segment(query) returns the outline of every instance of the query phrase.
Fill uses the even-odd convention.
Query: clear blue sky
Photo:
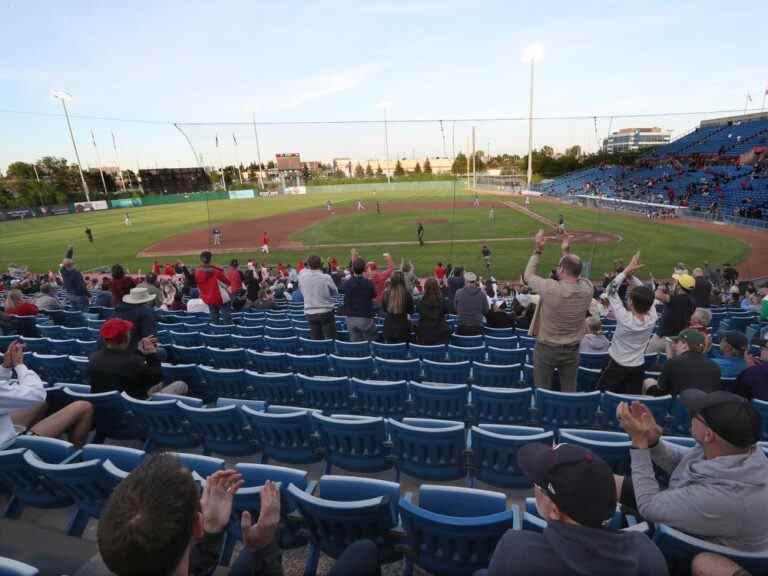
[[[62,110],[48,93],[57,87],[73,93],[72,114],[166,121],[249,121],[254,111],[259,121],[383,119],[382,100],[390,101],[389,119],[527,116],[529,67],[520,60],[523,48],[534,41],[544,44],[545,58],[536,68],[536,114],[543,116],[632,114],[744,108],[746,92],[752,93],[752,107],[759,108],[768,82],[768,1],[527,2],[369,1],[269,2],[239,1],[102,1],[0,0],[0,136],[0,170],[13,160],[31,161],[46,154],[73,158],[63,117],[10,114],[8,110],[57,114]],[[183,137],[170,125],[75,119],[74,126],[84,165],[97,165],[89,130],[95,131],[104,164],[115,164],[110,132],[116,133],[123,166],[190,165],[195,161]],[[278,152],[299,151],[304,159],[385,157],[382,125],[260,127],[264,162]],[[186,131],[209,165],[224,161],[255,159],[253,130],[247,125],[190,127]],[[390,126],[390,151],[394,155],[441,155],[443,145],[439,124]],[[593,120],[540,122],[535,127],[535,146],[549,144],[560,150],[575,143],[594,150],[597,140]],[[477,123],[478,148],[520,153],[527,148],[526,122]],[[599,120],[597,137],[624,126],[658,125],[681,133],[702,117]],[[444,124],[447,153],[466,148],[469,124]],[[235,151],[232,132],[241,144]],[[217,133],[222,147],[214,148]]]

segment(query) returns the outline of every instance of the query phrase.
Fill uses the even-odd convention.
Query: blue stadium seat
[[[74,370],[76,376],[73,380],[73,383],[89,385],[89,361],[88,357],[82,356],[69,356],[68,358]]]
[[[62,310],[63,324],[66,327],[78,327],[85,326],[85,318],[82,312],[78,311]]]
[[[45,355],[33,353],[29,358],[29,367],[39,374],[42,380],[50,383],[61,382],[68,382],[77,381],[77,373],[74,365],[70,360],[68,355]]]
[[[359,539],[370,539],[376,544],[380,564],[386,564],[397,561],[403,554],[395,549],[396,540],[391,533],[397,527],[399,514],[397,508],[400,486],[396,483],[375,479],[327,475],[320,478],[317,498],[293,485],[288,486],[288,495],[300,512],[308,530],[311,543],[304,574],[310,576],[316,574],[319,552],[337,559],[347,547]]]
[[[369,356],[363,357],[348,357],[338,356],[334,354],[330,354],[328,358],[332,369],[335,376],[343,376],[351,378],[369,379],[373,373],[374,367],[373,358]]]
[[[178,457],[182,466],[192,472],[198,481],[205,479],[216,472],[225,468],[225,460],[209,456],[183,452],[169,452]]]
[[[265,326],[265,336],[276,338],[288,338],[296,336],[296,329],[290,325],[290,321],[287,321],[288,324],[284,326],[276,326],[269,323]]]
[[[410,381],[420,380],[421,362],[417,359],[389,359],[374,357],[374,363],[378,379],[393,381],[405,380]]]
[[[0,452],[0,485],[10,493],[10,499],[1,516],[7,518],[18,518],[25,506],[40,508],[63,508],[72,505],[72,499],[54,483],[34,471],[22,457],[25,451],[32,450],[42,461],[54,464],[65,462],[75,454],[75,448],[71,443],[57,439],[26,435],[17,437],[13,445]]]
[[[506,425],[524,425],[529,423],[531,419],[531,403],[533,392],[531,388],[512,389],[507,388],[484,387],[477,385],[473,385],[470,395],[472,411],[472,420],[477,423],[501,424]]]
[[[205,383],[206,395],[206,400],[222,397],[237,398],[249,398],[248,384],[245,377],[245,370],[225,368],[218,369],[205,366],[199,366],[199,372],[202,379]]]
[[[62,340],[54,339],[49,339],[52,352],[55,355],[78,355],[80,351],[80,348],[75,339],[66,339]]]
[[[96,459],[106,462],[108,459],[114,467],[108,469],[115,475],[117,469],[126,475],[135,469],[141,462],[145,456],[145,451],[134,448],[114,445],[100,444],[86,444],[82,449],[80,453],[79,460],[84,462],[90,460]]]
[[[247,370],[245,372],[245,382],[247,389],[247,397],[265,401],[269,404],[288,405],[299,405],[301,402],[294,373],[279,373],[275,372],[263,374]]]
[[[247,350],[246,355],[249,366],[259,372],[284,372],[289,371],[289,366],[286,353],[266,351],[262,352],[251,350]]]
[[[488,363],[499,365],[508,364],[525,364],[528,350],[524,348],[503,349],[490,346],[487,348],[488,356]]]
[[[505,388],[518,388],[522,386],[521,378],[522,364],[506,364],[502,365],[473,362],[473,380],[476,385],[488,387]]]
[[[298,409],[293,412],[260,412],[243,405],[240,409],[252,431],[253,437],[262,450],[261,462],[266,463],[271,459],[294,464],[314,463],[322,460],[322,453],[318,448],[311,417],[311,411]]]
[[[371,348],[370,343],[366,341],[356,342],[345,342],[338,339],[335,342],[335,353],[340,356],[351,357],[363,357],[371,355]]]
[[[484,345],[469,347],[457,346],[452,344],[448,346],[448,360],[452,362],[472,361],[475,362],[485,362],[486,354],[486,349]]]
[[[110,438],[122,440],[137,439],[139,435],[132,416],[126,409],[118,391],[112,391],[100,393],[89,393],[77,391],[74,387],[67,387],[62,391],[69,401],[77,401],[82,400],[90,402],[94,409],[94,422],[95,432],[94,443],[101,443]]]
[[[0,336],[0,351],[4,352],[8,347],[2,343],[3,341],[12,342],[16,339],[18,339],[25,345],[25,352],[36,352],[40,354],[51,354],[52,348],[47,337],[39,338],[33,338],[23,337],[19,338],[15,336]]]
[[[627,395],[616,394],[611,392],[605,392],[601,399],[602,426],[611,430],[623,431],[616,417],[616,412],[618,405],[622,402],[630,403],[637,400],[645,404],[653,414],[656,421],[660,426],[665,427],[667,423],[668,416],[672,407],[673,397],[669,395],[658,397]]]
[[[601,393],[596,391],[589,393],[565,393],[537,388],[535,394],[535,409],[538,421],[546,428],[594,428],[596,424],[596,419],[600,401]]]
[[[229,456],[242,456],[256,454],[258,447],[251,437],[250,430],[237,404],[219,405],[213,408],[193,407],[180,402],[178,405],[194,433],[202,442],[203,450],[206,455],[214,453]],[[253,409],[258,411],[253,404],[248,404]],[[264,410],[263,402],[260,409]],[[254,403],[259,401],[249,401]]]
[[[36,576],[40,573],[38,569],[30,565],[10,558],[0,557],[0,576]]]
[[[169,354],[176,363],[189,364],[209,364],[210,362],[208,349],[203,346],[190,347],[173,345],[168,348]]]
[[[670,410],[670,419],[666,430],[670,435],[685,436],[690,436],[691,432],[691,419],[687,410],[677,398],[676,396],[673,400]]]
[[[78,355],[88,357],[92,354],[97,351],[99,342],[96,340],[83,340],[77,339],[76,343],[78,347]]]
[[[204,346],[210,348],[227,349],[232,347],[232,340],[230,334],[215,334],[201,333]]]
[[[606,366],[610,358],[608,353],[588,353],[582,352],[580,355],[579,365],[584,368],[601,369]]]
[[[572,429],[561,428],[558,433],[558,442],[578,445],[588,449],[599,456],[608,463],[616,474],[626,474],[629,469],[629,450],[632,445],[628,435],[622,432],[594,430]]]
[[[422,345],[411,343],[409,345],[409,353],[412,358],[422,360],[426,359],[441,362],[446,360],[447,356],[447,345],[443,344],[433,345]]]
[[[429,418],[434,419],[467,421],[469,414],[468,397],[469,387],[464,384],[433,384],[427,383],[421,384],[412,382],[409,386],[411,399],[409,412],[411,416],[418,418]]]
[[[318,435],[319,445],[323,452],[325,461],[325,474],[331,473],[333,466],[352,471],[363,473],[378,472],[393,468],[393,461],[388,458],[386,425],[384,418],[378,417],[343,415],[336,415],[329,417],[317,413],[313,415],[314,426]]]
[[[265,349],[273,352],[292,353],[298,353],[300,349],[300,344],[297,336],[276,337],[265,335],[264,342]]]
[[[395,460],[398,480],[401,473],[420,479],[435,481],[457,480],[466,477],[465,448],[464,422],[441,420],[406,418],[399,422],[392,419],[388,420],[388,428],[392,445],[392,455]]]
[[[327,376],[330,372],[330,366],[327,354],[300,355],[288,353],[287,359],[293,371],[307,376]]]
[[[484,345],[484,339],[483,335],[468,336],[456,334],[451,334],[450,340],[450,344],[455,346],[468,347],[476,347]]]
[[[523,446],[532,442],[539,442],[552,445],[553,439],[553,432],[539,428],[523,426],[513,426],[489,424],[482,424],[471,428],[468,444],[471,448],[470,480],[472,485],[478,480],[494,486],[515,490],[531,488],[532,484],[519,468],[517,464],[517,452]]]
[[[502,337],[498,337],[487,335],[485,337],[485,346],[489,348],[491,347],[499,349],[511,350],[512,349],[517,349],[518,344],[518,340],[516,336]]]
[[[194,332],[178,332],[172,329],[169,333],[173,344],[178,346],[193,347],[198,347],[204,345],[202,337],[200,333],[196,331]]]
[[[237,348],[223,349],[208,347],[207,349],[210,362],[214,367],[224,369],[245,369],[248,360],[245,349]]]
[[[377,358],[388,359],[405,359],[408,357],[407,342],[390,344],[377,342],[373,341],[371,345],[372,354]]]
[[[400,418],[405,416],[408,397],[408,387],[405,380],[397,382],[367,380],[351,378],[350,387],[357,412],[364,415]]]
[[[65,339],[63,327],[58,325],[38,325],[38,330],[40,331],[42,338],[57,339]],[[4,351],[5,349],[2,344],[3,338],[11,338],[9,337],[2,337],[0,340],[0,351]]]
[[[127,410],[131,412],[137,427],[145,438],[143,449],[150,452],[155,446],[169,446],[177,448],[190,448],[200,445],[200,439],[193,434],[176,400],[138,400],[123,392],[121,396]],[[197,400],[197,405],[201,406],[202,402]],[[191,404],[196,399],[189,399]]]
[[[596,390],[602,371],[600,368],[588,368],[583,366],[579,366],[577,372],[577,392],[591,392]]]
[[[520,522],[517,506],[507,510],[506,496],[502,493],[458,487],[427,485],[421,485],[419,493],[419,506],[414,505],[408,497],[400,499],[400,512],[405,531],[406,573],[410,574],[412,563],[431,573],[449,576],[466,575],[487,567],[499,540],[507,530],[519,528]]]
[[[231,335],[235,328],[235,324],[217,324],[205,323],[200,329],[201,333],[212,335]]]
[[[248,350],[253,350],[258,351],[263,349],[263,337],[258,335],[243,335],[233,334],[231,337],[232,345],[237,348],[242,348]]]
[[[327,413],[349,413],[354,409],[350,391],[349,378],[343,377],[305,376],[297,373],[296,380],[298,387],[302,390],[304,403],[308,407],[320,410]]]
[[[489,336],[497,338],[503,338],[516,337],[516,332],[514,328],[496,328],[485,326],[484,329],[484,334],[487,338]],[[487,339],[486,341],[486,345],[489,345]]]
[[[768,441],[768,402],[760,400],[754,399],[752,403],[755,409],[760,413],[761,419],[761,441]]]
[[[212,393],[203,381],[196,364],[174,364],[163,363],[161,366],[164,384],[168,385],[176,381],[182,381],[186,383],[189,388],[189,392],[190,396],[198,397],[207,401],[213,397]]]
[[[330,339],[319,340],[315,340],[300,337],[299,339],[301,346],[302,353],[307,355],[326,354],[331,354],[335,351],[334,340]]]
[[[523,335],[518,335],[519,344],[520,348],[526,348],[531,351],[535,350],[536,343],[536,339],[537,338]]]
[[[466,383],[469,379],[471,366],[471,362],[467,361],[461,362],[435,362],[424,359],[422,366],[424,373],[423,380],[428,382],[449,383],[456,383],[454,384]]]
[[[78,327],[68,327],[64,326],[62,329],[64,335],[64,339],[72,339],[76,340],[79,339],[86,340],[90,339],[90,333],[86,325]]]
[[[233,336],[254,337],[264,337],[264,329],[263,325],[253,325],[241,324],[236,326],[232,334]]]

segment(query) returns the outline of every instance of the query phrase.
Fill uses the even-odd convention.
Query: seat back
[[[190,347],[173,345],[169,347],[169,352],[176,362],[187,364],[209,364],[210,361],[207,347],[201,346]]]
[[[532,487],[530,480],[522,473],[517,464],[517,452],[523,446],[532,442],[551,444],[553,440],[553,432],[533,427],[482,424],[471,428],[470,441],[472,451],[471,466],[471,472],[473,480],[479,480],[491,485],[509,489],[523,489]]]
[[[518,345],[518,341],[517,337],[513,335],[501,337],[486,334],[484,339],[486,348],[493,347],[499,349],[508,349],[506,350],[516,349]]]
[[[691,434],[691,419],[687,409],[686,409],[676,396],[672,401],[672,405],[670,411],[670,419],[668,427],[669,435],[688,436]]]
[[[265,349],[273,352],[292,353],[298,353],[300,348],[300,344],[297,336],[293,335],[285,336],[271,336],[269,328],[265,332],[264,343]],[[294,332],[294,328],[289,328],[290,332]],[[276,329],[272,329],[271,332],[274,333]]]
[[[488,362],[495,365],[514,364],[525,364],[528,350],[525,348],[520,348],[504,349],[489,345],[487,349],[488,355]]]
[[[357,410],[362,414],[372,416],[379,416],[396,418],[404,416],[406,412],[406,405],[408,398],[408,388],[405,380],[397,382],[365,380],[352,378],[350,382],[351,390]]]
[[[33,566],[10,558],[0,557],[0,576],[36,576],[39,574],[39,570]]]
[[[335,342],[335,352],[338,356],[353,357],[363,357],[371,355],[371,348],[370,343],[366,341],[356,342],[347,342],[337,339]]]
[[[484,345],[484,339],[483,335],[467,335],[451,334],[451,344],[456,346],[469,347],[476,347]]]
[[[486,358],[486,349],[484,345],[468,347],[462,346],[457,346],[452,344],[448,346],[448,357],[449,361],[454,362],[470,361],[479,362],[484,362]]]
[[[238,348],[222,349],[210,347],[207,349],[209,358],[212,365],[217,368],[224,369],[244,369],[247,364],[246,349]]]
[[[423,380],[430,382],[461,384],[466,383],[469,379],[471,367],[471,362],[467,361],[459,362],[435,362],[427,360],[422,362],[424,373]]]
[[[334,351],[334,340],[330,339],[316,340],[300,337],[299,340],[303,354],[311,355],[322,354],[332,354]]]
[[[350,378],[368,379],[372,376],[374,365],[372,356],[358,357],[346,357],[330,354],[328,358],[335,376],[342,376]]]
[[[371,349],[372,353],[376,358],[391,359],[406,359],[408,354],[407,349],[407,342],[389,344],[377,342],[373,342],[371,342]]]
[[[446,360],[447,350],[447,345],[443,344],[431,345],[423,345],[411,343],[409,345],[409,355],[413,358],[421,360],[427,359],[440,362]]]
[[[471,398],[472,414],[474,421],[480,423],[514,425],[525,425],[531,421],[531,403],[533,392],[531,388],[516,389],[485,387],[474,385],[471,391]]]
[[[245,381],[247,388],[247,397],[265,401],[269,404],[290,405],[299,405],[296,378],[293,373],[259,373],[247,370],[245,372]]]
[[[246,422],[238,406],[234,404],[212,408],[196,408],[178,402],[178,407],[185,417],[194,433],[201,440],[205,454],[215,453],[230,456],[241,456],[253,454],[257,451],[257,446],[251,439],[250,429],[245,426]]]
[[[94,442],[100,443],[109,438],[125,440],[138,438],[139,434],[133,416],[126,408],[119,391],[112,391],[101,393],[93,393],[79,392],[67,387],[64,391],[64,395],[71,401],[85,400],[91,403],[94,409],[94,424],[96,431],[96,436]]]
[[[432,418],[437,419],[466,421],[468,416],[468,386],[464,384],[437,384],[423,383],[425,384],[411,383],[409,387],[412,402],[410,412],[412,416],[420,418]]]
[[[169,331],[171,340],[174,345],[189,347],[198,347],[204,345],[204,343],[200,332],[180,332],[172,329]]]
[[[163,376],[163,380],[166,385],[176,381],[184,381],[188,386],[190,395],[208,400],[212,397],[212,393],[202,379],[200,373],[196,364],[178,364],[176,365],[164,363],[161,366]]]
[[[392,454],[399,471],[417,478],[437,481],[458,479],[465,476],[465,432],[463,423],[455,421],[407,418],[400,422],[391,419],[387,421],[392,445]]]
[[[378,378],[383,380],[400,381],[398,380],[414,381],[420,379],[421,363],[418,359],[393,359],[376,357],[374,360]]]
[[[582,352],[580,354],[579,365],[586,368],[597,369],[601,369],[606,366],[610,358],[608,353],[590,353]]]
[[[768,441],[768,402],[760,400],[754,399],[752,403],[755,409],[760,413],[761,419],[761,441]]]
[[[158,445],[188,448],[199,445],[200,442],[187,425],[183,412],[179,408],[176,400],[138,400],[123,392],[121,396],[127,410],[132,413],[137,426],[146,438],[144,448],[147,452]]]
[[[657,423],[662,427],[666,426],[668,416],[672,408],[672,396],[668,395],[659,397],[624,395],[606,392],[601,399],[602,425],[610,430],[623,431],[616,417],[616,412],[618,405],[622,402],[630,403],[636,400],[640,401],[647,406],[653,415]]]
[[[288,353],[287,358],[289,364],[294,372],[308,376],[327,376],[329,373],[329,362],[326,354],[301,355]]]
[[[141,462],[146,454],[143,450],[127,447],[103,444],[86,444],[82,449],[81,460],[86,461],[96,459],[104,461],[109,460],[115,467],[126,472],[132,472]]]
[[[522,364],[508,364],[504,365],[486,364],[478,362],[473,362],[473,379],[475,383],[480,386],[502,388],[519,388],[521,385],[521,380]]]
[[[203,343],[206,347],[220,349],[224,350],[232,347],[231,335],[228,333],[201,333]]]
[[[388,459],[385,444],[387,437],[385,421],[380,417],[354,416],[340,416],[328,417],[313,413],[314,426],[318,434],[319,444],[324,453],[326,464],[326,471],[330,473],[332,465],[358,472],[375,472],[392,468],[392,462]]]
[[[259,335],[243,335],[233,334],[231,337],[233,346],[237,348],[241,348],[245,350],[261,350],[263,347],[263,337]]]
[[[577,391],[582,392],[590,392],[596,390],[602,371],[600,368],[587,368],[579,365],[577,373]]]
[[[69,359],[69,354],[76,354],[76,350],[65,354],[47,355],[32,353],[30,360],[30,367],[37,372],[38,372],[42,379],[50,383],[59,382],[70,382],[77,381],[77,372],[75,367]],[[72,343],[76,345],[76,343],[73,339]]]
[[[560,443],[567,443],[579,445],[590,450],[608,463],[616,474],[627,474],[629,466],[629,450],[632,444],[627,434],[620,432],[596,430],[571,429],[561,428],[558,434]]]
[[[587,393],[566,393],[556,392],[538,388],[535,393],[535,399],[536,411],[539,422],[546,428],[594,428],[601,395],[598,391]]]
[[[240,369],[222,368],[211,368],[204,366],[199,366],[199,372],[206,385],[207,395],[210,398],[226,397],[231,398],[247,398],[249,394],[245,377],[245,370]]]
[[[353,407],[350,391],[349,378],[343,377],[305,376],[297,373],[296,378],[297,384],[303,393],[303,400],[306,406],[318,409],[328,413],[350,413]]]
[[[252,350],[247,350],[246,353],[248,364],[253,370],[264,373],[271,372],[285,372],[289,371],[289,366],[286,354],[279,352],[260,352]]]
[[[251,429],[254,439],[262,449],[262,463],[266,463],[268,459],[275,459],[282,462],[297,463],[307,463],[316,462],[323,458],[318,448],[312,425],[311,413],[306,410],[299,410],[295,412],[283,413],[258,412],[244,405],[240,410]]]

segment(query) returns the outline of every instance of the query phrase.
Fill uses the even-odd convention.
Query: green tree
[[[421,173],[422,175],[422,170],[421,166],[419,162],[417,162],[414,169],[414,174],[420,175]]]
[[[376,176],[383,176],[384,174],[384,173],[380,164],[378,165],[377,166],[376,172]]]
[[[365,174],[365,170],[364,169],[360,163],[359,163],[355,166],[354,171],[354,177],[357,178],[364,178]]]
[[[573,158],[580,158],[582,154],[582,150],[580,145],[575,145],[571,147],[565,149],[565,156]]]
[[[398,160],[395,167],[394,171],[394,175],[397,176],[402,176],[406,173],[405,172],[401,164],[400,160]]]
[[[540,154],[545,157],[549,158],[553,158],[554,156],[554,149],[550,146],[543,146],[540,151]]]
[[[302,172],[303,180],[306,182],[310,180],[311,178],[310,172],[307,163],[303,164]]]
[[[462,152],[458,152],[460,153],[455,157],[452,167],[452,174],[466,174],[467,170],[467,157]]]
[[[427,159],[426,157],[423,169],[424,174],[432,174],[432,169],[431,164],[428,157]]]
[[[270,160],[267,164],[267,169],[274,169],[276,166],[274,161]]]
[[[374,173],[370,163],[368,163],[365,170],[365,176],[368,177],[373,177],[374,175]]]

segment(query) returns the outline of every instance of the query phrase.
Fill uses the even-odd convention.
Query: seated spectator
[[[123,296],[127,295],[136,285],[135,281],[130,276],[126,276],[124,268],[119,264],[114,264],[111,269],[112,275],[111,289],[112,295],[112,307],[117,307],[123,302]]]
[[[484,316],[489,311],[488,299],[484,290],[479,287],[477,276],[472,272],[464,272],[465,285],[456,291],[454,301],[455,310],[458,317],[456,332],[461,335],[475,335],[482,334],[484,325]]]
[[[403,272],[397,271],[392,274],[389,287],[385,290],[382,300],[382,308],[385,314],[385,319],[383,329],[383,338],[386,343],[395,343],[406,342],[410,340],[410,324],[409,315],[414,313],[413,297],[406,289]]]
[[[8,292],[4,306],[5,313],[9,315],[22,316],[34,316],[38,314],[38,308],[35,304],[25,301],[21,291],[17,289],[13,289]]]
[[[251,302],[247,309],[253,309],[257,310],[261,309],[266,310],[270,309],[274,309],[276,305],[274,298],[271,292],[265,289],[259,289],[258,294],[256,301]]]
[[[160,281],[160,290],[162,295],[161,308],[165,310],[179,310],[183,308],[181,294],[180,290],[178,290],[173,280],[169,278],[162,278]]]
[[[676,396],[688,388],[693,388],[707,392],[717,391],[721,389],[720,374],[720,367],[704,355],[706,340],[699,332],[693,329],[685,329],[678,336],[671,338],[667,349],[668,359],[664,365],[658,380],[646,379],[643,385],[646,394],[657,396],[668,394]]]
[[[136,350],[131,349],[131,333],[134,327],[132,322],[117,318],[111,318],[102,325],[100,334],[105,346],[90,356],[88,370],[92,393],[106,392],[113,390],[124,391],[134,398],[145,399],[155,393],[161,393],[183,395],[189,391],[185,382],[177,381],[165,386],[161,369],[161,360],[158,354],[156,340],[152,335],[139,340]]]
[[[303,303],[304,301],[303,295],[299,286],[296,286],[294,290],[292,291],[291,296],[291,301],[295,303]]]
[[[191,298],[187,301],[186,310],[189,313],[202,313],[209,314],[210,310],[209,306],[200,298]]]
[[[112,307],[112,298],[111,287],[109,283],[109,279],[107,277],[103,277],[100,285],[98,280],[94,278],[92,286],[92,300],[93,306],[106,307]]]
[[[85,445],[93,423],[93,407],[89,402],[81,401],[72,402],[58,411],[46,416],[48,408],[44,383],[37,374],[24,364],[24,345],[18,342],[12,342],[5,351],[0,369],[0,450],[4,450],[12,445],[18,435],[27,435],[57,438],[67,431],[71,443],[78,447]],[[16,375],[16,381],[12,380],[14,371]],[[15,426],[21,429],[16,431]]]
[[[54,296],[55,292],[53,284],[48,283],[43,283],[40,287],[40,296],[36,299],[35,304],[39,310],[57,310],[61,309],[61,305]]]
[[[150,294],[154,296],[154,300],[151,305],[156,308],[160,307],[163,302],[163,295],[161,290],[158,286],[157,276],[152,273],[148,273],[138,287],[146,290]]]
[[[129,321],[133,324],[133,329],[131,335],[130,349],[136,351],[139,341],[147,337],[156,335],[157,331],[157,316],[152,306],[155,301],[155,296],[147,291],[145,287],[137,287],[130,290],[130,293],[124,296],[121,303],[117,308],[115,312],[114,317]]]
[[[425,283],[423,296],[416,306],[416,311],[419,315],[419,321],[415,328],[419,344],[427,345],[448,344],[450,337],[450,330],[446,320],[448,312],[448,304],[442,296],[438,282],[435,278],[428,278]]]
[[[590,317],[586,319],[586,332],[580,343],[579,349],[580,353],[603,353],[607,352],[612,342],[602,333],[602,324],[599,318]]]
[[[743,333],[736,331],[731,331],[724,334],[720,344],[720,349],[722,356],[713,358],[714,362],[720,367],[722,378],[735,378],[744,370],[748,367],[746,356],[748,345],[747,338]]]
[[[664,303],[664,310],[661,320],[659,335],[654,335],[649,342],[646,353],[651,354],[664,352],[666,348],[666,338],[674,337],[689,326],[691,316],[697,307],[691,295],[691,291],[695,288],[695,279],[686,273],[675,273],[673,277],[675,284],[671,295],[661,289],[657,289],[655,296],[660,302]],[[683,265],[679,262],[678,266]]]
[[[733,392],[748,399],[756,399],[764,401],[768,401],[768,333],[757,341],[757,344],[760,348],[760,358],[757,360],[752,360],[752,366],[748,367],[738,375],[733,388]]]
[[[561,444],[554,447],[540,443],[528,443],[517,452],[518,466],[534,485],[534,492],[538,514],[548,523],[541,534],[533,531],[508,530],[499,541],[489,564],[487,576],[582,574],[603,575],[663,576],[668,574],[666,563],[659,549],[643,534],[617,530],[605,527],[605,523],[613,516],[616,508],[615,481],[609,465],[590,451],[575,445]]]
[[[686,448],[665,441],[651,411],[642,402],[622,403],[617,410],[618,421],[631,438],[631,478],[617,477],[617,493],[622,504],[638,512],[646,521],[664,524],[713,543],[745,551],[765,551],[768,547],[768,532],[765,528],[765,520],[768,515],[768,459],[757,444],[760,437],[761,423],[760,415],[750,402],[739,396],[723,391],[709,393],[689,388],[678,397],[691,416],[691,433],[696,442],[696,447]],[[653,463],[671,475],[668,489],[660,489],[654,470]]]

